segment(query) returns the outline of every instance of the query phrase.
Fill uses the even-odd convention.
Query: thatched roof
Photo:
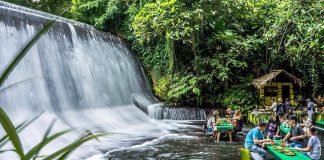
[[[281,74],[286,77],[290,79],[294,84],[299,86],[300,87],[304,86],[305,84],[305,83],[293,75],[289,73],[284,70],[273,70],[269,73],[258,78],[253,80],[252,83],[256,88],[261,88],[261,87],[266,85],[269,81],[270,82],[276,77]]]

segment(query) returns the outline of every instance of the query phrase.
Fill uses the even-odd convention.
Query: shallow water
[[[178,159],[182,160],[193,159],[207,159],[226,160],[230,159],[234,160],[241,159],[240,149],[244,146],[244,142],[238,142],[230,143],[225,140],[225,141],[219,143],[209,142],[206,143],[205,134],[201,129],[202,121],[162,121],[169,125],[179,127],[176,129],[172,130],[171,129],[169,133],[157,138],[145,138],[130,142],[121,147],[117,147],[114,149],[110,150],[106,153],[95,155],[87,159],[90,160],[104,160],[110,159],[114,160],[143,159],[147,160],[172,159]],[[319,136],[321,140],[321,144],[324,145],[324,132],[320,132]],[[274,159],[271,155],[267,155],[267,159]],[[245,130],[252,127],[253,126],[245,126]],[[322,148],[322,150],[322,156],[324,153]]]
[[[177,126],[177,129],[171,130],[170,129],[170,133],[157,138],[149,138],[136,141],[130,146],[125,146],[108,151],[109,152],[105,154],[92,156],[87,160],[112,159],[116,160],[135,159],[221,159],[240,159],[240,149],[243,145],[243,142],[227,143],[229,142],[213,143],[210,142],[206,143],[205,134],[201,129],[202,121],[163,121],[167,124],[171,126]]]

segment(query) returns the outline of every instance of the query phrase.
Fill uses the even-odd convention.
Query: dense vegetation
[[[323,15],[323,0],[221,0],[97,0],[61,0],[59,8],[65,8],[72,2],[70,14],[76,20],[91,24],[102,30],[116,34],[125,38],[132,44],[133,48],[138,54],[147,74],[152,78],[154,91],[157,96],[172,105],[204,106],[223,105],[221,106],[241,107],[248,109],[256,102],[250,82],[255,78],[267,73],[273,69],[284,69],[302,79],[306,84],[302,94],[306,96],[312,95],[313,97],[324,94],[324,55],[323,34],[324,30]],[[56,0],[40,0],[32,3],[31,7],[40,5],[42,10],[53,13],[58,13],[45,8],[55,9]],[[8,0],[12,2],[20,0]],[[55,5],[52,7],[46,5]]]
[[[67,10],[68,11],[71,7],[71,1],[69,0],[2,0],[4,1],[23,6],[50,13],[52,14],[61,15]],[[69,18],[72,18],[71,14],[67,14],[70,12],[68,12],[62,16]]]

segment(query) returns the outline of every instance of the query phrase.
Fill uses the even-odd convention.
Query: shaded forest
[[[304,81],[306,85],[296,97],[301,98],[316,97],[324,94],[324,52],[323,37],[324,33],[323,12],[324,0],[318,0],[230,0],[118,0],[6,0],[6,1],[51,13],[93,25],[98,29],[118,35],[128,40],[137,54],[146,73],[151,80],[154,92],[157,97],[171,105],[208,107],[217,106],[240,108],[244,111],[249,110],[257,103],[256,90],[251,85],[252,80],[274,69],[283,69]]]

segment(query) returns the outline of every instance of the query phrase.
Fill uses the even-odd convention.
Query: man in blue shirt
[[[262,122],[260,122],[258,126],[249,131],[249,132],[246,137],[245,144],[245,148],[252,152],[258,153],[259,154],[264,157],[267,152],[263,149],[264,147],[263,143],[265,142],[269,142],[272,140],[268,139],[264,139],[264,135],[263,133],[266,128],[266,123]]]

